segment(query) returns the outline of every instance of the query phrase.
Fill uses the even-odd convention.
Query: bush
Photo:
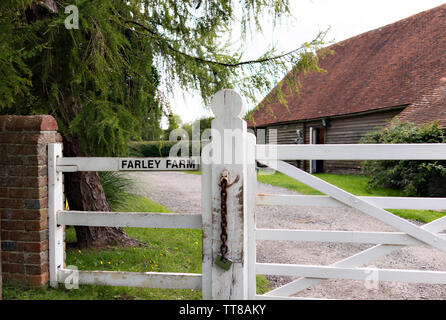
[[[397,161],[367,161],[363,163],[362,169],[370,178],[367,187],[369,189],[374,189],[380,186],[386,186],[402,190],[408,196],[422,196],[433,197],[446,196],[446,161],[419,161],[411,160]],[[395,120],[390,126],[374,132],[369,133],[361,139],[361,143],[385,143],[389,144],[396,143],[446,143],[446,137],[445,132],[441,130],[437,124],[417,125],[413,123],[405,123]]]
[[[130,155],[133,157],[168,157],[170,150],[175,144],[180,143],[181,146],[185,145],[185,146],[189,145],[189,154],[186,156],[192,156],[192,141],[142,141],[140,142],[130,142]]]
[[[134,187],[134,183],[132,179],[125,177],[118,172],[108,171],[103,172],[99,172],[101,182],[107,201],[113,211],[117,206],[125,204],[129,198],[133,196],[131,193]]]

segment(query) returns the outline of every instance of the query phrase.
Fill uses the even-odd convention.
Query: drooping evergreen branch
[[[257,59],[249,60],[233,63],[214,61],[216,60],[210,60],[195,56],[189,54],[175,48],[167,41],[161,36],[157,33],[148,27],[139,22],[131,20],[125,20],[124,22],[128,24],[132,24],[137,26],[150,33],[160,45],[162,38],[164,40],[168,49],[178,54],[201,63],[217,65],[224,67],[236,68],[244,65],[261,64],[291,56],[296,53],[301,51],[306,48],[318,43],[318,39],[320,39],[325,33],[321,31],[314,41],[309,45],[305,44],[297,48],[282,54],[276,56]]]

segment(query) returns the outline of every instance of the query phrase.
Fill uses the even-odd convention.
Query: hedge
[[[432,160],[423,161],[419,160],[391,160],[387,161],[365,161],[362,168],[365,174],[369,176],[368,189],[373,189],[379,186],[386,186],[402,190],[408,196],[433,197],[442,197],[446,196],[446,161]],[[408,122],[400,122],[397,118],[389,126],[377,131],[369,133],[360,141],[363,143],[384,143],[388,144],[397,143],[446,143],[446,132],[439,127],[436,123],[432,124],[418,125]]]
[[[192,141],[140,141],[136,142],[130,142],[129,146],[130,150],[130,156],[135,157],[168,157],[171,148],[176,144],[180,144],[180,146],[189,145],[189,154],[186,156],[192,156]],[[200,154],[201,152],[201,142],[200,144]]]

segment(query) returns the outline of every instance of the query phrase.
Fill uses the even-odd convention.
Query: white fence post
[[[248,299],[253,301],[256,297],[256,257],[255,212],[257,193],[257,184],[256,157],[255,149],[256,145],[256,137],[253,133],[248,133],[247,138],[246,160],[247,164],[247,184],[246,188],[247,194],[247,206],[245,223],[247,224],[247,231],[245,234],[248,238],[247,242],[248,250],[247,254],[248,270]]]
[[[211,143],[204,147],[202,152],[203,174],[203,199],[202,203],[203,225],[203,299],[226,300],[248,299],[248,222],[251,215],[249,211],[253,207],[247,204],[255,200],[255,195],[250,197],[247,191],[248,180],[248,170],[247,159],[254,159],[255,148],[253,144],[253,137],[248,139],[247,124],[242,118],[246,111],[242,99],[238,93],[232,90],[222,90],[217,92],[212,101],[212,109],[216,117],[212,122]],[[227,191],[227,230],[228,238],[227,242],[228,250],[226,257],[232,261],[231,267],[226,271],[215,264],[216,257],[220,254],[221,215],[220,178],[224,170],[229,171],[229,179]],[[255,172],[254,162],[249,168]]]
[[[201,204],[202,214],[202,297],[204,300],[208,300],[212,299],[212,265],[213,261],[212,254],[212,190],[212,176],[211,163],[204,161],[204,157],[201,158],[200,165],[202,171],[201,182],[201,192],[202,200]],[[207,152],[204,150],[210,149],[211,145],[207,140],[202,140],[202,148],[203,152]]]
[[[57,212],[63,210],[63,204],[64,200],[63,193],[63,189],[62,172],[57,172],[57,158],[62,157],[62,143],[48,144],[48,205],[49,227],[49,262],[50,284],[53,287],[57,287],[58,283],[58,270],[64,268],[64,226],[60,225],[57,225]]]

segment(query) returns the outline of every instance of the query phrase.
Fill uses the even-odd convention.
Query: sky
[[[445,0],[290,0],[292,14],[294,18],[285,22],[273,29],[269,20],[265,18],[263,34],[255,34],[248,38],[246,58],[255,58],[256,54],[265,51],[272,42],[281,51],[287,51],[297,48],[303,43],[314,39],[318,32],[329,29],[325,41],[339,42],[354,36],[392,23],[418,13],[435,7],[445,3]],[[211,111],[204,106],[197,92],[185,92],[177,88],[174,93],[169,96],[173,112],[179,115],[184,122],[190,122],[203,117],[212,115]],[[265,92],[259,98],[259,102],[269,92]],[[254,108],[255,104],[249,103],[248,109]]]

